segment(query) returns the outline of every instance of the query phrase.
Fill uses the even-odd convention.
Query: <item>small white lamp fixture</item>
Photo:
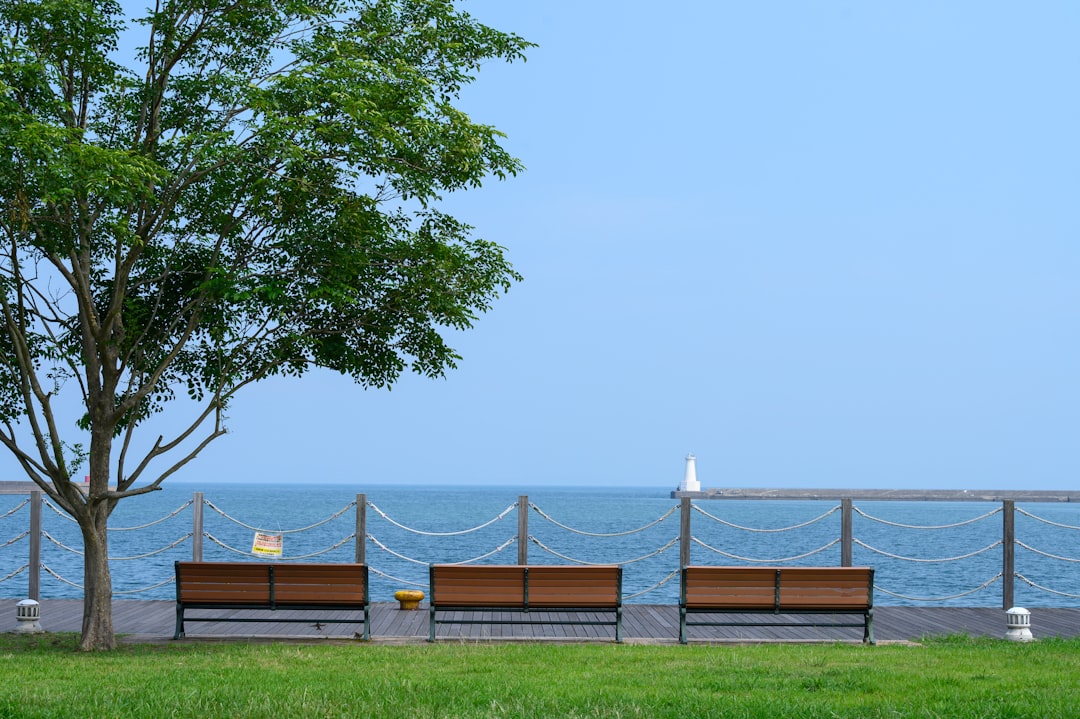
[[[27,634],[32,634],[43,633],[44,631],[39,622],[40,614],[40,606],[38,602],[30,599],[25,599],[17,603],[16,610],[17,625],[15,631],[16,633]]]
[[[1022,607],[1014,607],[1006,610],[1007,624],[1008,629],[1004,638],[1014,641],[1029,642],[1034,640],[1030,627],[1031,623],[1030,611]]]

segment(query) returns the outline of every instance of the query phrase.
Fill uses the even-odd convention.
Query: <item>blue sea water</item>
[[[354,562],[357,494],[366,495],[366,560],[372,569],[372,600],[389,601],[397,589],[426,586],[428,563],[478,561],[512,564],[518,561],[518,496],[528,495],[528,562],[550,564],[578,561],[624,564],[624,594],[628,602],[675,604],[678,597],[679,511],[667,488],[492,487],[205,484],[172,483],[159,492],[122,501],[111,519],[110,550],[117,598],[173,599],[173,561],[192,558],[195,490],[204,492],[203,560],[212,561],[250,560],[255,529],[284,533],[284,557],[307,561]],[[1000,503],[932,502],[855,502],[853,564],[876,567],[876,603],[939,606],[1000,606],[1002,601],[1002,513]],[[691,513],[691,564],[840,564],[841,517],[837,501],[697,500]],[[1026,606],[1080,606],[1080,505],[1020,503],[1016,515],[1016,604]],[[81,597],[81,540],[75,522],[46,506],[43,511],[42,565],[42,598]],[[0,494],[0,581],[0,597],[26,597],[28,571],[9,576],[28,562],[28,539],[11,541],[29,528],[29,509],[25,506],[5,517],[26,497]]]

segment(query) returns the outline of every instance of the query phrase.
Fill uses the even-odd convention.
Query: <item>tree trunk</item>
[[[80,649],[84,651],[110,650],[116,647],[112,613],[112,588],[111,575],[108,559],[108,542],[107,531],[108,513],[104,502],[95,506],[88,507],[88,516],[80,519],[84,543],[84,608]]]

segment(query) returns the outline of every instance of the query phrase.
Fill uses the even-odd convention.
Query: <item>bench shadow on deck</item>
[[[875,608],[875,632],[878,642],[916,641],[924,637],[956,634],[1002,637],[1006,631],[1004,610],[992,608],[882,606]],[[285,640],[354,639],[357,631],[362,632],[362,612],[355,612],[357,624],[306,625],[271,622],[256,624],[220,622],[192,623],[186,641],[234,639]],[[608,627],[552,625],[514,627],[494,625],[452,625],[439,640],[492,640],[613,641],[613,630]],[[862,641],[861,629],[796,627],[713,627],[691,628],[690,642],[765,642]],[[134,641],[171,641],[175,620],[175,602],[168,600],[118,600],[114,602],[114,630]],[[629,643],[677,643],[679,631],[678,606],[672,605],[624,604],[624,638]],[[372,603],[372,641],[378,643],[404,643],[425,641],[428,633],[428,611],[400,611],[396,603]],[[1032,632],[1036,638],[1080,636],[1080,608],[1031,608]],[[41,624],[46,631],[77,632],[81,628],[82,601],[74,599],[50,599],[41,602]],[[12,631],[16,624],[16,599],[0,599],[0,631]],[[303,612],[294,612],[295,618],[305,617]]]

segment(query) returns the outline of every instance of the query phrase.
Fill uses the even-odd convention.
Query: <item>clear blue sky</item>
[[[471,0],[462,6],[486,23],[538,42],[525,64],[486,66],[462,100],[474,117],[508,133],[507,147],[529,167],[523,176],[450,198],[448,208],[505,248],[525,280],[455,343],[465,359],[444,381],[407,377],[391,391],[365,391],[331,374],[255,386],[231,410],[231,432],[180,473],[182,479],[428,484],[439,483],[671,486],[681,481],[685,454],[694,452],[703,486],[776,487],[1080,489],[1080,4],[1073,2],[916,1],[826,2]]]

